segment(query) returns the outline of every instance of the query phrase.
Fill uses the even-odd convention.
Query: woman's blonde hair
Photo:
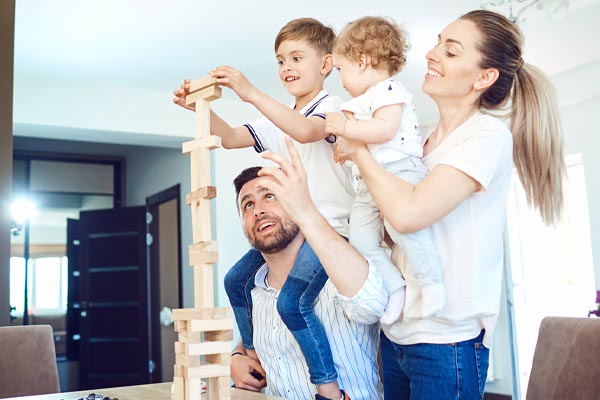
[[[410,48],[407,33],[391,19],[387,18],[371,16],[366,16],[347,24],[335,40],[333,46],[333,51],[357,62],[362,54],[370,56],[372,68],[386,68],[391,75],[398,73],[406,63],[406,54]]]
[[[547,225],[557,221],[561,213],[563,205],[562,180],[565,176],[565,168],[562,132],[556,98],[551,82],[538,68],[524,62],[522,58],[523,35],[517,25],[498,13],[485,10],[476,10],[463,15],[460,19],[471,21],[477,26],[482,38],[477,47],[482,56],[480,68],[495,68],[500,72],[496,82],[481,95],[479,105],[482,109],[493,110],[501,110],[510,102],[510,128],[513,134],[513,154],[514,162],[529,203],[534,205]]]

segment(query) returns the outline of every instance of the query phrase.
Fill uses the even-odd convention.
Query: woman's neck
[[[436,134],[438,142],[442,141],[467,120],[477,112],[480,110],[473,104],[456,103],[452,104],[438,104],[439,112],[440,114],[438,123],[436,129]]]

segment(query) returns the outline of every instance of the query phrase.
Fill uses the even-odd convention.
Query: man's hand
[[[262,157],[279,164],[279,168],[275,167],[263,167],[259,172],[259,176],[269,176],[274,179],[261,179],[256,184],[268,189],[276,196],[278,201],[288,215],[296,224],[301,225],[301,219],[306,218],[310,219],[314,212],[318,213],[309,193],[306,174],[301,162],[297,151],[293,145],[290,138],[286,136],[285,141],[290,158],[289,162],[284,156],[274,153],[261,153]]]
[[[259,361],[246,355],[238,354],[231,358],[230,373],[231,377],[235,384],[236,388],[253,391],[259,391],[267,385],[266,378],[266,374]],[[262,379],[257,379],[253,374],[257,376],[256,373],[262,374]]]
[[[186,105],[186,96],[189,95],[190,81],[189,79],[185,79],[183,83],[179,88],[173,91],[175,98],[173,98],[173,102],[178,105],[186,109],[194,111],[195,109],[194,107]]]
[[[345,116],[339,113],[334,113],[326,112],[325,132],[328,134],[332,134],[338,136],[344,136],[345,132],[347,118],[346,120]]]
[[[252,85],[242,72],[229,66],[220,66],[209,72],[210,76],[217,78],[217,83],[231,89],[245,102],[251,102],[251,96],[256,92],[256,88]]]

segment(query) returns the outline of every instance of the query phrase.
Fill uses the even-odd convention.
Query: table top
[[[133,386],[110,388],[72,392],[9,398],[4,400],[75,400],[87,397],[91,392],[112,398],[117,398],[120,400],[172,400],[171,389],[171,382],[161,383]],[[281,398],[253,392],[231,388],[231,400],[276,400]]]

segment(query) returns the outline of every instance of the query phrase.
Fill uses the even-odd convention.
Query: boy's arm
[[[274,194],[289,217],[296,223],[316,254],[339,294],[349,298],[354,296],[361,290],[367,279],[369,272],[369,265],[366,259],[352,246],[334,230],[319,212],[310,197],[306,180],[306,174],[301,163],[298,153],[292,144],[290,139],[286,137],[286,145],[291,161],[281,155],[273,153],[262,153],[262,157],[279,164],[280,168],[272,167],[263,167],[259,173],[260,176],[272,176],[274,180],[266,179],[259,183]]]
[[[211,110],[210,117],[210,130],[211,134],[221,137],[222,146],[227,149],[253,147],[254,141],[246,128],[242,126],[236,127],[232,127]],[[178,90],[177,88],[173,93],[174,95],[173,102],[178,105],[188,110],[195,111],[194,107],[186,105],[185,99],[189,92],[190,81],[187,78]]]
[[[394,138],[400,127],[404,108],[404,104],[392,104],[377,109],[370,120],[358,120],[351,118],[347,119],[342,115],[338,113],[326,113],[325,131],[327,135],[332,134],[350,139],[359,141],[370,144],[377,144],[384,143]]]
[[[240,97],[240,99],[251,104],[280,129],[297,141],[301,143],[307,143],[319,141],[327,136],[324,130],[325,126],[325,122],[322,118],[316,117],[306,117],[269,96],[251,84],[241,71],[228,66],[221,66],[210,72],[210,75],[217,78],[218,83],[231,89]]]

